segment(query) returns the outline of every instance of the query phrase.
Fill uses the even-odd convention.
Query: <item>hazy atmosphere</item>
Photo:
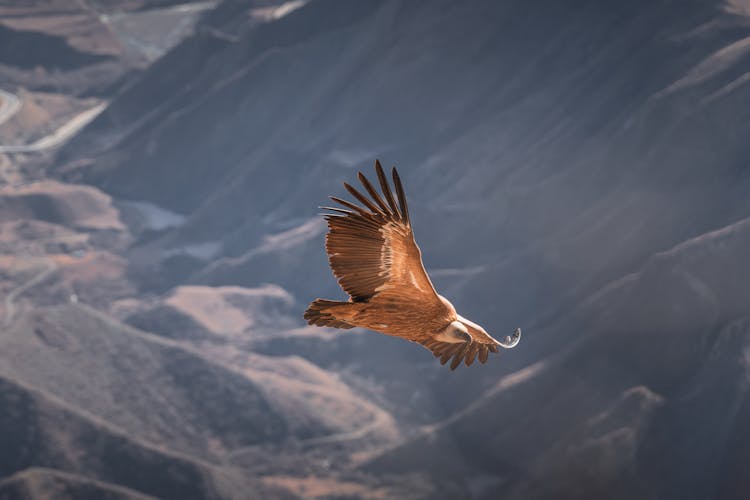
[[[750,0],[430,0],[212,0],[188,3],[172,0],[0,0],[0,499],[586,499],[750,499]],[[327,264],[322,206],[330,196],[348,197],[342,182],[356,183],[358,170],[374,178],[374,160],[398,167],[425,267],[438,291],[497,339],[523,328],[520,345],[453,372],[419,345],[362,329],[340,330],[307,326],[302,313],[315,297],[347,300]]]

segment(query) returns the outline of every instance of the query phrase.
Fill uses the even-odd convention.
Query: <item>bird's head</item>
[[[498,346],[508,349],[514,348],[519,343],[521,335],[521,328],[516,328],[512,335],[506,336],[503,340],[499,341],[491,337],[485,329],[479,325],[459,315],[457,320],[470,331],[472,335],[475,334],[481,336],[485,336],[495,341]]]
[[[435,336],[436,339],[444,342],[453,343],[463,343],[470,339],[468,331],[465,325],[458,321],[453,321],[443,330],[439,334]]]

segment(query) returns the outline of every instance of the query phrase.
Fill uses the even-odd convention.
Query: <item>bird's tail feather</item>
[[[304,319],[311,325],[345,329],[350,329],[355,326],[348,323],[342,319],[336,316],[336,310],[345,307],[351,307],[352,303],[348,302],[335,301],[324,299],[315,299],[304,313]]]

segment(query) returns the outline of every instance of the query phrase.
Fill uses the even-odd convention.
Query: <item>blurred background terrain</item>
[[[148,0],[0,1],[0,498],[572,498],[749,498],[750,489],[750,199],[750,2],[742,0],[534,0],[409,2],[405,0],[239,0],[192,2]],[[361,170],[371,174],[374,158],[398,166],[406,187],[418,242],[435,285],[460,311],[500,337],[522,326],[522,344],[481,365],[450,372],[420,347],[374,333],[306,328],[300,316],[313,297],[344,298],[327,266],[323,245],[325,226],[315,208]]]

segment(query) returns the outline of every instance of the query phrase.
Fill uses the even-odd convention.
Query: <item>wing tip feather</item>
[[[409,216],[408,207],[404,190],[400,177],[395,166],[392,166],[392,176],[398,199],[400,205],[401,213],[403,220],[408,224],[410,223]]]

